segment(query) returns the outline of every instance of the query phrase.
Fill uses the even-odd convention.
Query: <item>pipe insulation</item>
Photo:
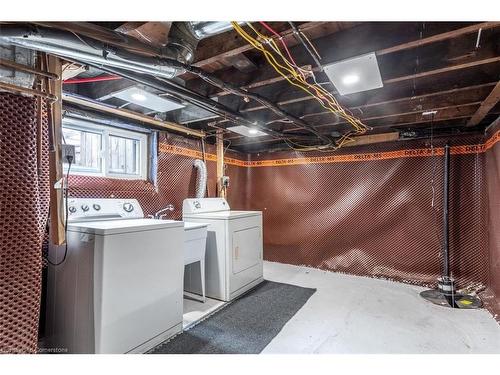
[[[197,158],[194,162],[194,166],[197,170],[196,189],[196,198],[204,198],[205,196],[206,189],[207,185],[207,168],[205,162]]]

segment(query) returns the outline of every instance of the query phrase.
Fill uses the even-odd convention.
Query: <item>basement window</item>
[[[71,174],[127,179],[147,179],[147,134],[97,125],[90,127],[63,123],[63,143],[75,146],[75,159],[71,167]],[[65,164],[65,171],[68,165]]]

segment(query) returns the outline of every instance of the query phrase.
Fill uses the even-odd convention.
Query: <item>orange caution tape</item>
[[[434,148],[434,154],[430,148],[422,148],[420,149],[410,149],[384,152],[352,154],[293,158],[252,161],[246,161],[238,159],[226,157],[224,159],[225,164],[243,167],[271,167],[329,163],[360,162],[378,160],[386,160],[399,158],[420,157],[441,156],[445,153],[443,148]],[[498,131],[483,144],[456,146],[452,146],[450,150],[452,155],[476,154],[483,153],[494,146],[500,139],[500,131]],[[202,153],[195,150],[172,145],[160,144],[160,152],[202,159]],[[216,161],[216,155],[207,153],[205,155],[207,161]]]

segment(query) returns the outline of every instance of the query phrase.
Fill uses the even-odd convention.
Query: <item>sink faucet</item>
[[[170,212],[174,211],[174,207],[172,204],[168,204],[165,208],[161,209],[152,215],[149,215],[147,216],[155,219],[162,219],[167,213],[167,211]]]

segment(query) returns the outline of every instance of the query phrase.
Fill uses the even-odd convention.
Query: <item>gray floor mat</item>
[[[280,332],[283,327],[307,301],[316,290],[292,285],[268,281],[264,281],[255,288],[197,325],[153,349],[150,353],[156,354],[259,354],[275,336]]]

